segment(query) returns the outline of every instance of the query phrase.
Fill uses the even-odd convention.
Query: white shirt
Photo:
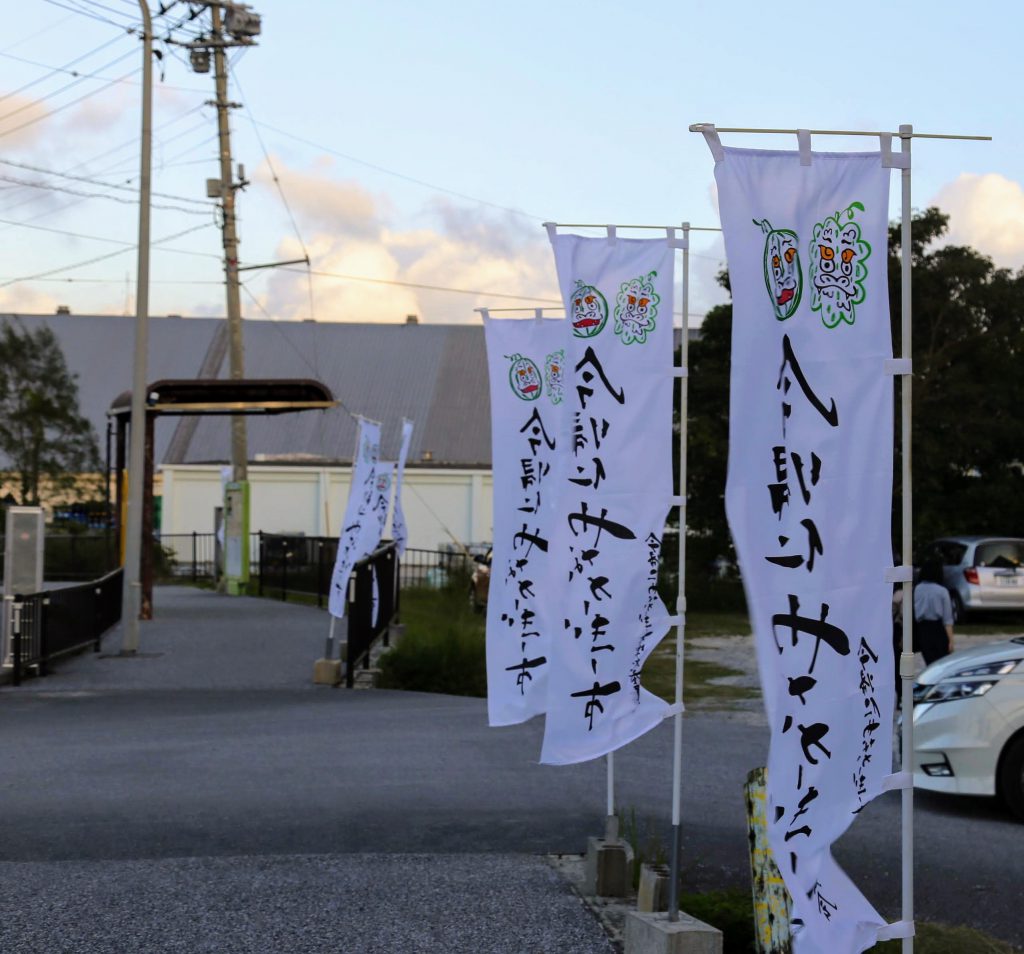
[[[941,620],[947,627],[953,624],[951,599],[948,590],[940,584],[928,582],[921,582],[915,586],[913,595],[914,615],[915,620]]]

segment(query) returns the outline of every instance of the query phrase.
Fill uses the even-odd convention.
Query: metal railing
[[[399,574],[399,560],[395,544],[391,541],[377,549],[374,553],[355,564],[350,580],[346,610],[347,622],[347,642],[345,676],[347,688],[353,688],[356,666],[362,663],[364,669],[369,668],[371,648],[376,640],[383,636],[383,645],[388,645],[388,629],[399,609],[399,588],[396,584]]]
[[[35,669],[38,675],[45,675],[49,664],[61,656],[92,646],[95,651],[99,651],[101,636],[121,619],[123,570],[117,569],[96,580],[86,583],[27,595],[17,594],[5,600],[8,619],[8,646],[4,654],[4,665],[11,667],[13,684],[18,686],[28,670]]]
[[[116,536],[111,532],[58,533],[48,529],[45,536],[44,551],[44,580],[93,580],[116,567],[117,559]],[[4,572],[4,547],[5,535],[0,532],[0,577]]]

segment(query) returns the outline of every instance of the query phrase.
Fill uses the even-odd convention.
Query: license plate
[[[997,585],[1006,586],[1018,586],[1018,578],[1014,576],[1013,577],[1007,576],[998,576],[994,578]]]

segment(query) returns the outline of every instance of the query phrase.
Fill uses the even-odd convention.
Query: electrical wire
[[[99,236],[39,225],[34,223],[19,222],[0,218],[0,223],[6,224],[10,226],[25,228],[70,237],[114,244],[130,248],[136,248],[137,244],[128,241]],[[162,248],[162,252],[186,255],[195,257],[212,258],[220,261],[222,256],[212,253],[182,249]]]
[[[411,288],[422,290],[470,295],[481,297],[527,301],[539,304],[563,304],[560,300],[541,298],[537,297],[458,288],[392,280],[379,279],[362,276],[346,275],[312,269],[311,274],[316,276],[342,280]],[[296,273],[302,273],[299,269],[284,267],[280,270]]]
[[[126,27],[123,22],[117,22],[106,17],[89,11],[77,6],[70,6],[57,0],[44,0],[44,2],[61,9],[84,16],[97,21],[105,23],[130,32],[139,27],[139,21],[134,21],[133,27]]]
[[[0,288],[7,287],[14,284],[41,279],[67,271],[104,261],[126,253],[137,246],[130,246],[79,262],[27,276],[18,277],[0,282]],[[210,227],[210,223],[203,223],[151,242],[151,246],[156,246],[202,229]]]
[[[79,74],[77,78],[57,89],[43,96],[33,99],[27,103],[5,114],[0,116],[0,123],[16,115],[33,108],[50,99],[78,85],[88,79],[92,78],[92,74]],[[101,70],[117,64],[131,56],[135,55],[136,51],[132,49],[104,65]]]
[[[255,124],[296,141],[354,163],[426,188],[532,220],[543,222],[546,218],[443,187],[387,168],[304,138],[271,125],[252,119]]]
[[[86,192],[68,187],[51,184],[39,183],[13,176],[0,175],[0,181],[8,182],[19,186],[60,192],[85,198],[101,198],[127,205],[138,205],[138,199],[122,197],[107,193],[91,192]],[[185,207],[163,204],[151,203],[149,208],[167,211],[175,211],[183,214],[198,215],[206,215],[208,210],[184,208]]]
[[[110,189],[135,192],[136,190],[127,185],[106,182],[90,177],[64,173],[42,167],[7,159],[0,158],[0,164],[6,165],[30,171],[95,185],[100,185]],[[213,207],[209,199],[196,199],[191,197],[152,191],[151,196],[202,205],[206,207]],[[54,186],[31,183],[34,187],[43,188],[58,188]]]
[[[71,60],[62,67],[54,68],[49,68],[49,72],[1,96],[0,102],[15,96],[45,81],[57,73],[64,73],[77,77],[83,74],[68,68],[119,42],[125,37],[118,35],[90,51]],[[5,53],[0,53],[4,57],[24,62],[29,62]]]
[[[56,21],[11,44],[0,51],[1,56],[31,40],[67,23],[74,17],[68,16]]]
[[[16,126],[0,131],[0,138],[7,136],[51,117],[103,91],[113,85],[140,72],[140,68],[136,68],[124,74],[120,77],[112,80],[80,97],[54,109],[49,112]]]

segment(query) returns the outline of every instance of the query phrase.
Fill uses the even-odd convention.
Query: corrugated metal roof
[[[415,466],[429,450],[432,465],[489,467],[491,458],[486,357],[482,326],[452,325],[284,322],[245,319],[242,327],[247,378],[315,378],[326,384],[343,405],[336,409],[248,419],[249,460],[318,459],[348,463],[354,450],[356,423],[346,410],[383,422],[383,457],[397,458],[402,417],[416,421],[409,460]],[[131,386],[134,340],[132,318],[111,316],[17,315],[26,328],[48,325],[59,338],[69,367],[79,377],[80,407],[103,438],[107,411],[114,397]],[[147,378],[227,377],[229,364],[223,339],[224,319],[152,318]],[[157,461],[169,463],[227,462],[230,455],[229,418],[211,417],[176,420],[159,419],[155,431]]]
[[[22,315],[0,314],[0,322],[17,322],[29,332],[43,326],[51,328],[60,342],[68,367],[78,380],[80,410],[91,422],[96,430],[102,452],[107,420],[106,412],[115,396],[131,387],[134,350],[134,318],[117,316],[60,315]],[[148,377],[150,381],[165,377],[193,377],[198,375],[214,334],[222,322],[215,319],[154,318],[149,322]],[[161,461],[174,430],[173,424],[156,428],[154,436],[157,459]]]

